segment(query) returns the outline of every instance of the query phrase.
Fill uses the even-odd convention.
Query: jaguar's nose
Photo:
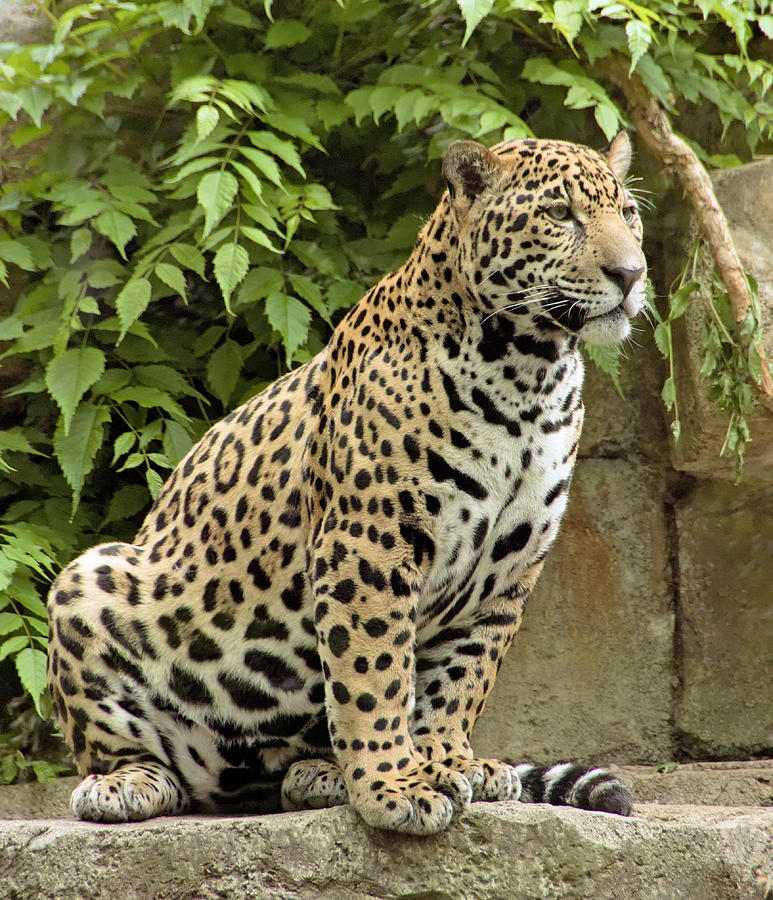
[[[604,274],[617,284],[625,299],[644,271],[644,267],[640,266],[635,268],[619,267],[613,268],[601,267]]]

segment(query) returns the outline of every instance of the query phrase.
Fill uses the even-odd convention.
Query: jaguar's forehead
[[[563,141],[521,139],[501,143],[491,148],[492,152],[500,158],[504,171],[510,170],[520,186],[528,182],[530,191],[538,195],[544,193],[550,196],[559,196],[562,192],[572,199],[579,193],[587,196],[592,202],[597,203],[606,197],[616,203],[622,194],[619,180],[601,155],[587,147]]]

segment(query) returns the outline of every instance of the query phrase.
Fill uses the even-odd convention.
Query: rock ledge
[[[377,898],[400,900],[481,900],[487,898],[592,898],[596,900],[763,898],[770,896],[773,883],[773,809],[760,807],[637,805],[632,818],[512,802],[476,805],[441,835],[420,839],[377,831],[364,825],[350,808],[250,817],[184,817],[108,826],[58,819],[0,821],[0,898],[12,900],[93,900],[112,896],[124,900],[197,900],[271,898],[346,900]]]

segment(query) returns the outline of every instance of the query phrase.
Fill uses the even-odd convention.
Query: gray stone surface
[[[52,782],[43,784],[34,782],[0,786],[0,819],[20,819],[65,818],[70,817],[69,804],[70,794],[81,780],[78,775],[59,778]]]
[[[635,766],[611,766],[612,771],[629,786],[637,803],[646,803],[739,806],[760,806],[773,807],[773,759],[764,760],[694,763],[653,767]]]
[[[675,722],[681,747],[695,757],[736,758],[773,751],[773,526],[773,489],[763,490],[744,484],[737,487],[721,482],[702,482],[676,508],[679,543],[680,594],[679,598],[681,687],[676,708]]]
[[[702,307],[695,302],[675,331],[677,387],[682,423],[682,438],[671,448],[674,467],[699,477],[735,479],[735,465],[732,457],[719,457],[729,420],[708,397],[699,373],[704,357],[701,335]],[[773,362],[773,158],[712,174],[715,191],[728,220],[735,245],[744,266],[757,280],[763,315],[763,342],[769,358]],[[749,422],[753,439],[746,452],[745,477],[749,480],[769,481],[773,472],[773,415],[762,407],[757,407]],[[670,278],[675,277],[685,259],[696,229],[682,221],[674,221],[667,239],[666,264]]]
[[[476,754],[551,762],[569,757],[604,762],[662,762],[672,757],[671,725],[673,676],[673,629],[662,476],[645,463],[621,459],[585,459],[578,463],[563,528],[527,609],[521,629],[503,665],[488,704],[472,735]]]
[[[637,807],[633,818],[514,803],[478,804],[440,835],[421,839],[373,830],[363,825],[350,808],[246,818],[179,818],[112,826],[58,820],[0,823],[0,897],[4,900],[90,900],[112,896],[124,900],[194,900],[280,898],[337,900],[367,898],[399,898],[403,900],[476,900],[480,898],[617,898],[621,900],[761,898],[772,876],[773,811],[754,808]]]
[[[661,386],[667,376],[662,359],[653,342],[651,326],[641,316],[636,325],[632,341],[624,347],[620,371],[621,397],[608,375],[587,359],[584,391],[585,418],[579,452],[580,457],[646,457],[664,465],[668,463],[668,448],[664,406],[660,397]]]
[[[51,33],[51,25],[47,17],[29,0],[0,0],[0,41],[26,44],[46,40]]]

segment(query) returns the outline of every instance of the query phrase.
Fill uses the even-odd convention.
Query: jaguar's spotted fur
[[[119,822],[198,808],[277,809],[283,776],[286,808],[349,801],[372,825],[415,833],[437,832],[473,799],[495,800],[519,796],[518,770],[506,763],[474,757],[469,740],[564,512],[582,422],[580,338],[598,342],[623,340],[644,301],[645,265],[636,205],[622,184],[631,155],[627,137],[619,135],[603,157],[583,147],[556,141],[514,141],[489,150],[469,141],[451,145],[443,162],[448,189],[406,263],[369,291],[341,322],[325,350],[215,425],[183,461],[164,487],[134,543],[96,546],[62,571],[50,594],[50,683],[57,716],[85,781],[73,793],[72,808],[82,818]],[[606,773],[522,769],[530,796],[593,806],[590,789],[571,795],[572,784],[608,782]],[[611,804],[618,813],[630,810],[629,794]]]

